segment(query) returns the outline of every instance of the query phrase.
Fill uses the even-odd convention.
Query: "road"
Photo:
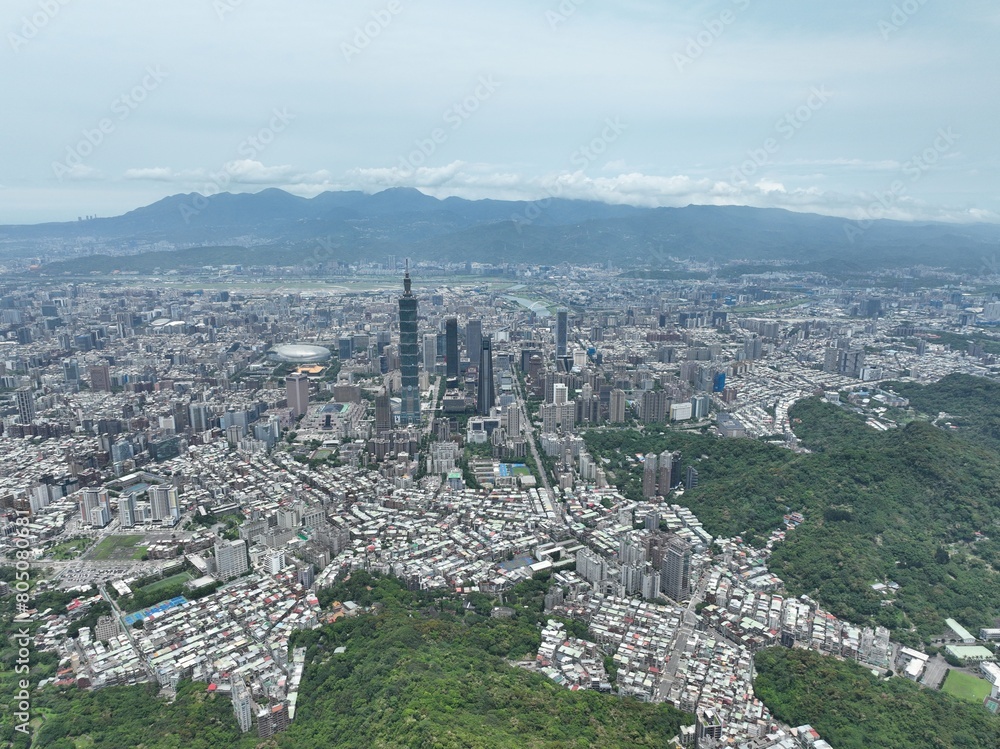
[[[535,437],[535,430],[534,425],[530,419],[527,411],[519,378],[515,377],[513,381],[518,404],[521,411],[521,418],[525,426],[524,428],[528,438],[528,443],[535,463],[538,468],[542,484],[547,493],[550,498],[555,498],[548,480],[547,472],[538,452]]]

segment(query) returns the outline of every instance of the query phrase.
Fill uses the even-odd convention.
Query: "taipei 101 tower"
[[[419,359],[420,355],[418,340],[418,299],[412,294],[410,276],[407,268],[404,277],[404,293],[399,299],[399,347],[401,364],[402,396],[400,415],[401,426],[420,423]]]

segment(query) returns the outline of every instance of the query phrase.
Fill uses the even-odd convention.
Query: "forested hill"
[[[512,619],[493,619],[486,616],[496,602],[483,595],[473,595],[474,610],[465,610],[462,600],[407,591],[395,579],[381,578],[366,590],[367,575],[355,572],[345,588],[326,592],[327,596],[351,597],[362,602],[376,599],[389,607],[379,617],[367,616],[297,635],[295,645],[307,647],[307,667],[300,694],[299,715],[280,744],[297,749],[325,749],[330,746],[364,749],[381,746],[502,749],[578,747],[662,747],[692,718],[664,704],[649,704],[588,691],[572,692],[539,675],[509,666],[506,659],[521,658],[537,650],[544,593],[549,584],[544,574],[517,586],[504,597],[516,613]],[[339,646],[347,649],[341,654],[333,653]]]
[[[1000,611],[1000,535],[1000,454],[988,446],[975,444],[920,420],[890,432],[875,432],[858,415],[811,398],[796,405],[791,411],[795,432],[812,453],[803,454],[749,440],[723,440],[662,430],[590,432],[585,439],[596,454],[610,458],[611,480],[634,498],[640,490],[641,466],[628,460],[628,455],[666,449],[683,451],[685,465],[697,465],[700,486],[684,494],[683,501],[715,536],[743,535],[759,541],[763,533],[780,526],[784,513],[802,510],[806,523],[788,533],[771,558],[771,569],[784,579],[791,593],[813,595],[837,615],[853,621],[881,623],[893,630],[894,637],[909,642],[941,635],[946,617],[955,617],[971,628],[992,625]],[[875,592],[870,585],[892,580],[901,586],[891,598]],[[997,528],[997,542],[988,536]]]
[[[251,748],[296,749],[416,747],[503,749],[601,747],[662,747],[694,718],[663,704],[650,704],[589,691],[569,691],[542,676],[508,664],[510,659],[532,658],[538,647],[548,575],[541,574],[505,593],[505,604],[514,611],[510,619],[496,619],[488,616],[498,601],[480,593],[469,596],[470,607],[448,591],[412,592],[397,580],[355,572],[348,581],[319,593],[324,606],[335,600],[353,600],[376,611],[294,635],[292,647],[307,647],[306,667],[298,698],[296,716],[288,731],[263,742],[255,732],[240,735],[229,698],[208,692],[206,684],[181,682],[175,702],[157,699],[155,686],[115,687],[94,692],[49,687],[36,693],[33,704],[37,715],[34,743],[5,723],[3,738],[19,749],[69,749],[80,747],[167,749]],[[586,633],[586,624],[567,620],[567,629],[576,636]]]
[[[755,658],[757,673],[754,686],[756,695],[767,705],[777,719],[791,725],[811,724],[835,749],[994,749],[1000,745],[1000,718],[991,715],[979,705],[969,704],[941,692],[923,689],[904,678],[881,679],[856,663],[843,661],[807,650],[773,648],[759,652]]]
[[[914,383],[890,383],[887,387],[910,400],[910,406],[918,412],[938,421],[940,425],[953,430],[958,434],[1000,451],[1000,381],[960,374],[952,374],[933,384],[924,386]]]

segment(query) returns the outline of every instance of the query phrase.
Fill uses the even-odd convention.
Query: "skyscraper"
[[[375,396],[375,429],[376,435],[391,431],[393,427],[390,398],[388,393],[384,388]]]
[[[644,499],[651,499],[657,495],[658,464],[657,455],[651,452],[645,455],[643,466],[643,478],[642,482],[643,492]]]
[[[25,388],[15,391],[15,400],[20,422],[23,424],[29,424],[33,422],[35,418],[35,407],[33,394],[30,388]]]
[[[288,407],[292,410],[297,417],[305,414],[308,410],[309,396],[309,383],[308,378],[305,374],[295,373],[287,376],[285,382]]]
[[[609,420],[613,423],[621,423],[625,421],[626,405],[626,396],[623,390],[617,388],[611,391],[609,402]]]
[[[567,352],[568,336],[568,310],[564,308],[559,308],[556,314],[556,332],[555,337],[556,357],[566,356]]]
[[[420,424],[419,358],[420,354],[418,339],[418,299],[412,294],[410,276],[407,269],[404,276],[404,294],[399,299],[399,342],[402,382],[402,405],[400,411],[400,425]]]
[[[495,390],[493,372],[492,341],[491,336],[485,336],[482,340],[478,377],[477,400],[477,413],[481,415],[489,415],[491,409],[495,402]]]
[[[437,342],[438,336],[434,333],[425,333],[423,337],[423,365],[425,370],[429,375],[433,375],[435,370],[437,353]]]
[[[458,334],[458,323],[457,318],[448,318],[446,321],[446,330],[445,334],[446,342],[445,346],[446,378],[453,384],[457,384],[459,373]]]
[[[475,319],[467,321],[466,332],[466,344],[468,355],[470,362],[475,362],[479,361],[482,344],[482,320]]]
[[[687,542],[677,536],[669,541],[663,560],[661,572],[661,591],[674,601],[680,602],[688,596],[690,587],[691,547]]]

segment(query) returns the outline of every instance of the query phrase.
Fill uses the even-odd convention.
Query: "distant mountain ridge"
[[[988,224],[965,225],[879,221],[864,223],[827,216],[739,206],[689,206],[682,208],[646,208],[558,198],[530,201],[437,199],[412,188],[392,188],[371,195],[359,191],[325,192],[309,199],[271,187],[257,193],[177,194],[116,217],[72,222],[0,227],[0,247],[25,247],[44,240],[90,240],[114,248],[116,242],[162,242],[178,247],[271,245],[268,264],[297,265],[314,254],[317,243],[333,251],[323,259],[350,262],[396,254],[420,260],[449,262],[588,263],[611,261],[622,267],[668,267],[670,256],[725,262],[733,260],[786,260],[832,266],[844,264],[869,268],[918,264],[973,269],[991,264],[1000,246],[1000,226]],[[64,260],[78,271],[80,262]]]

